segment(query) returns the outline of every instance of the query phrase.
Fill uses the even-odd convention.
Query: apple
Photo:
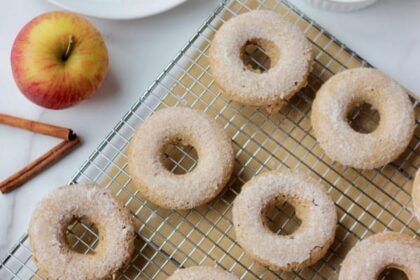
[[[79,15],[66,12],[49,12],[36,17],[26,24],[16,37],[11,53],[11,61],[13,76],[21,92],[31,101],[43,107],[51,109],[61,109],[70,107],[92,96],[101,85],[106,75],[108,68],[108,52],[101,35],[91,23]]]

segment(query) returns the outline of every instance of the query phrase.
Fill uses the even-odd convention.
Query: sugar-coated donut
[[[412,188],[412,200],[414,212],[418,221],[420,222],[420,168],[416,173]]]
[[[330,158],[346,166],[362,169],[371,169],[383,166],[396,159],[407,147],[413,134],[415,126],[414,110],[407,94],[400,85],[379,71],[371,68],[356,68],[341,72],[328,80],[317,93],[312,108],[311,122],[316,137],[321,147]],[[380,116],[380,121],[378,126],[373,132],[365,134],[353,130],[349,124],[347,118],[348,113],[361,103],[367,103],[373,106],[378,112]]]
[[[372,280],[376,280],[385,269],[390,268],[397,268],[405,273],[409,280],[416,280],[420,279],[420,241],[403,234],[392,232],[386,232],[374,235],[356,244],[347,255],[344,260],[340,271],[339,280],[352,280],[357,279]]]
[[[236,276],[228,272],[221,269],[205,266],[195,266],[189,268],[183,269],[176,272],[167,279],[170,280],[198,280],[196,279],[205,280],[239,280]]]
[[[241,191],[234,201],[233,208],[233,222],[237,241],[241,246],[253,259],[275,271],[283,270],[294,271],[313,264],[323,257],[334,240],[337,221],[337,215],[334,203],[319,182],[309,176],[292,171],[270,171],[257,176],[243,186]],[[269,230],[264,215],[268,206],[277,202],[287,202],[295,207],[296,216],[301,220],[301,225],[296,231],[289,235],[278,235]]]
[[[215,34],[209,52],[209,60],[210,68],[216,82],[230,99],[247,105],[268,107],[273,106],[290,97],[306,85],[313,61],[312,46],[298,26],[290,22],[275,12],[264,10],[255,10],[230,19]],[[265,72],[252,71],[243,61],[245,46],[250,43],[259,45],[271,59],[271,67]]]
[[[93,185],[72,185],[62,187],[52,192],[38,204],[31,218],[29,229],[29,240],[33,255],[33,259],[38,268],[47,274],[49,279],[71,280],[76,279],[85,280],[108,279],[129,262],[134,249],[134,242],[135,236],[133,226],[129,212],[110,195]],[[67,242],[66,235],[67,227],[77,218],[85,217],[97,227],[99,236],[99,242],[93,254],[84,255],[71,250]]]
[[[222,127],[218,125],[216,121],[204,113],[188,108],[172,107],[157,111],[140,126],[130,144],[128,155],[128,166],[130,173],[137,184],[141,193],[152,202],[164,208],[177,209],[190,209],[206,203],[219,194],[228,181],[232,173],[234,164],[234,157],[231,139],[227,136]],[[196,149],[198,156],[198,162],[195,168],[189,173],[178,175],[171,172],[164,167],[161,160],[164,147],[170,144],[190,145]]]

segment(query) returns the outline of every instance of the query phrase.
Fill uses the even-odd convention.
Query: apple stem
[[[73,43],[73,36],[74,35],[70,34],[69,37],[67,48],[62,58],[65,62],[68,58],[72,49]]]

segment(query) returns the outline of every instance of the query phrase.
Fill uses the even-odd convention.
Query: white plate
[[[170,9],[186,1],[187,0],[47,0],[60,7],[68,10],[86,15],[102,18],[115,19],[130,19],[150,16]]]

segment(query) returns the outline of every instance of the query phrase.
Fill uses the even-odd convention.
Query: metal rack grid
[[[116,196],[131,211],[138,235],[136,253],[130,265],[116,278],[121,279],[164,279],[178,268],[200,265],[216,265],[232,272],[242,279],[337,279],[340,264],[349,249],[358,241],[373,233],[388,230],[403,232],[414,237],[420,234],[420,226],[414,218],[411,209],[411,181],[420,163],[419,147],[420,139],[418,102],[413,100],[416,113],[416,125],[415,136],[404,154],[395,162],[377,170],[362,171],[344,167],[332,161],[325,156],[314,138],[310,124],[310,109],[314,94],[321,84],[330,77],[343,69],[370,65],[286,1],[268,0],[227,0],[222,3],[153,84],[125,115],[74,176],[70,183],[94,182]],[[141,197],[127,172],[126,147],[139,124],[155,111],[168,106],[187,106],[204,111],[218,120],[232,137],[236,158],[236,165],[233,177],[221,195],[207,205],[188,211],[172,211],[159,208]],[[255,263],[246,255],[235,241],[231,220],[231,204],[243,184],[252,177],[264,171],[278,168],[294,168],[320,179],[336,203],[339,220],[335,241],[328,253],[322,260],[313,266],[294,273],[275,273]],[[225,99],[212,78],[207,61],[207,52],[212,36],[219,26],[228,19],[252,9],[270,9],[278,12],[300,26],[314,46],[316,61],[309,79],[309,85],[283,106],[278,113],[270,115],[259,109],[245,107]],[[0,279],[44,279],[45,275],[37,271],[31,259],[26,233],[0,264]],[[90,253],[97,244],[97,232],[92,224],[79,221],[69,227],[68,242],[77,252]],[[167,155],[166,165],[176,173],[187,172],[195,167],[196,157],[191,149],[175,146]],[[299,223],[291,209],[283,205],[270,213],[273,229],[283,234],[292,231]],[[377,121],[376,116],[359,109],[352,120],[362,132]],[[250,53],[249,58],[256,67],[264,68],[264,62],[257,58],[262,54]]]

